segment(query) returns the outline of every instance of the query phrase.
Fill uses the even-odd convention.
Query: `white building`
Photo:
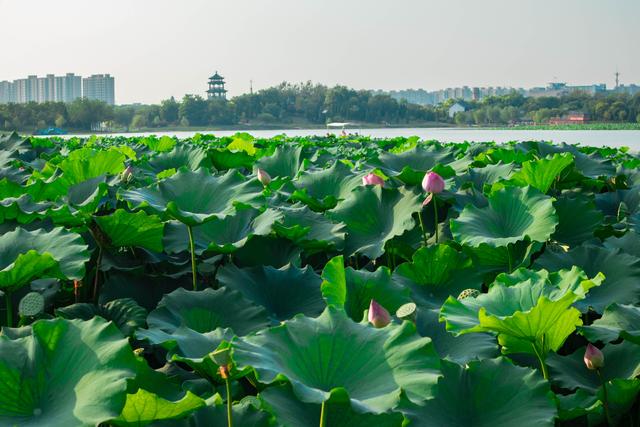
[[[59,76],[55,77],[55,101],[69,103],[77,99],[82,97],[82,78],[72,73],[68,73],[64,76]]]
[[[8,81],[0,81],[0,104],[3,104],[15,102],[14,97],[13,84]]]
[[[115,105],[114,84],[114,78],[108,74],[98,74],[82,79],[83,91],[83,97],[92,100],[97,100],[102,101],[110,105]]]
[[[448,110],[448,117],[453,118],[456,114],[460,112],[464,112],[466,109],[464,106],[459,103],[454,103]]]

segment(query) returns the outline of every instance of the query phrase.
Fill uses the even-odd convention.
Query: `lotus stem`
[[[545,363],[544,357],[542,355],[538,350],[534,342],[532,344],[534,352],[537,357],[539,361],[544,380],[549,380],[549,375],[547,367]]]
[[[601,373],[601,369],[596,369],[597,374],[601,381],[603,389],[603,408],[605,416],[606,421],[608,426],[613,426],[612,419],[611,421],[610,414],[608,404],[608,397],[606,385],[606,382]]]
[[[436,196],[432,198],[434,209],[434,219],[435,239],[435,243],[437,244],[439,240],[438,221],[437,201]]]
[[[232,412],[232,400],[230,383],[229,378],[225,378],[226,387],[227,399],[227,415],[228,427],[233,427]]]
[[[95,304],[96,302],[96,305],[98,301],[99,279],[99,275],[101,264],[102,257],[103,253],[102,246],[98,245],[98,249],[99,247],[96,263],[96,269],[94,278],[93,291],[93,298]]]
[[[6,326],[8,327],[12,327],[13,325],[13,315],[12,296],[11,292],[7,289],[5,292],[5,296],[6,318]]]
[[[326,425],[326,420],[325,407],[326,401],[323,401],[321,405],[320,420],[319,426],[321,427],[325,427]]]
[[[513,269],[512,262],[511,252],[509,244],[507,244],[506,248],[507,252],[508,262],[508,273],[511,273]]]
[[[427,240],[426,233],[423,222],[422,215],[422,207],[421,210],[418,212],[419,222],[422,232],[424,244],[424,246],[427,246]]]
[[[187,227],[189,239],[189,244],[191,259],[192,276],[192,280],[193,290],[196,291],[197,289],[197,279],[196,262],[196,258],[194,241],[192,228],[189,224]]]

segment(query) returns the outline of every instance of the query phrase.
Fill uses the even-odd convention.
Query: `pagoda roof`
[[[217,71],[216,71],[214,75],[209,78],[209,80],[223,80],[224,78],[220,75],[219,75]]]

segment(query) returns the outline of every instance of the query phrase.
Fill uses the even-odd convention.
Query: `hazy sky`
[[[226,77],[231,96],[249,91],[249,79],[253,79],[255,90],[286,81],[297,82],[309,80],[330,85],[342,84],[357,88],[386,89],[421,88],[431,90],[464,85],[529,87],[556,80],[579,84],[602,82],[612,86],[617,66],[623,83],[640,83],[640,0],[267,0],[0,0],[0,80],[11,80],[33,74],[74,72],[78,74],[110,73],[116,77],[116,103],[151,102],[188,93],[205,94],[207,77],[217,70]]]

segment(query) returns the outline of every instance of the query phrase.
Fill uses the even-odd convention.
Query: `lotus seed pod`
[[[397,309],[396,314],[397,317],[403,320],[408,320],[415,321],[417,307],[415,303],[411,302],[404,304]]]
[[[20,316],[27,317],[34,317],[39,315],[43,313],[45,304],[44,297],[40,293],[36,292],[29,292],[22,298],[19,304],[19,312]]]
[[[462,300],[466,298],[475,298],[480,295],[480,291],[476,289],[466,289],[461,292],[457,298],[458,300]]]
[[[269,185],[270,181],[272,180],[270,176],[265,170],[261,169],[257,169],[257,176],[259,181],[265,186]]]
[[[440,193],[444,190],[445,184],[444,180],[440,175],[435,172],[429,172],[425,174],[422,183],[422,187],[426,192],[436,194]]]
[[[604,367],[604,356],[602,352],[596,347],[589,343],[585,351],[584,358],[584,362],[587,368],[591,370],[598,369]]]
[[[370,173],[368,174],[362,178],[362,182],[364,186],[371,185],[377,185],[384,186],[384,180],[380,177],[374,173]]]
[[[368,313],[368,319],[371,324],[376,328],[381,328],[387,326],[391,321],[390,315],[386,309],[372,299],[370,305]]]

